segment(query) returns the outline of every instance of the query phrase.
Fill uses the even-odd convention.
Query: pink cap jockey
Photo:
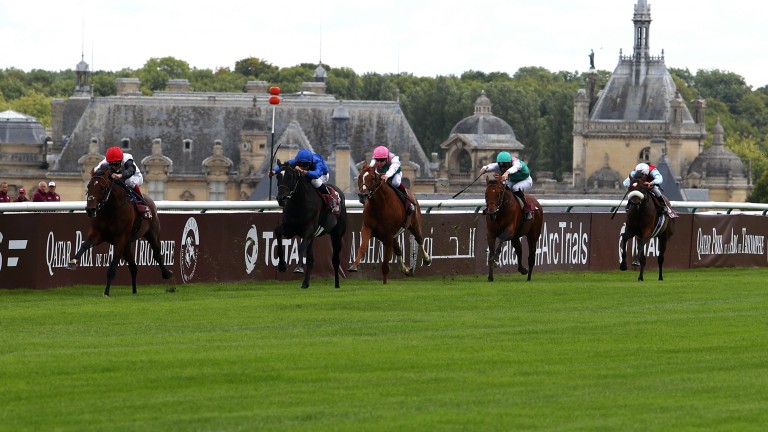
[[[388,148],[384,146],[379,146],[374,149],[373,154],[373,158],[376,159],[389,159],[389,155],[390,155]]]

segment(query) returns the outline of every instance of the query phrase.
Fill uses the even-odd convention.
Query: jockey
[[[329,178],[329,170],[322,156],[318,155],[307,149],[300,149],[295,158],[287,161],[288,164],[295,167],[298,172],[307,176],[311,181],[312,186],[319,192],[321,196],[328,206],[330,211],[336,214],[340,212],[339,204],[333,194],[330,193],[330,189],[325,184]],[[276,166],[270,173],[271,176],[280,171],[280,167]]]
[[[124,154],[120,147],[113,146],[107,149],[106,156],[94,169],[95,174],[100,175],[109,170],[111,178],[115,180],[121,180],[131,191],[135,193],[134,199],[137,203],[139,207],[139,212],[146,218],[151,218],[151,213],[147,206],[140,188],[143,183],[143,176],[139,168],[135,163],[132,154]]]
[[[625,188],[629,186],[632,179],[640,180],[641,179],[650,180],[645,182],[650,191],[657,197],[660,204],[662,213],[668,214],[669,210],[666,204],[666,199],[662,194],[660,187],[663,181],[663,178],[656,166],[646,163],[639,163],[624,181],[623,184]]]
[[[374,149],[373,158],[369,165],[373,167],[376,172],[381,175],[381,179],[388,182],[394,187],[403,193],[408,203],[406,210],[409,215],[416,210],[413,203],[410,199],[406,188],[402,181],[401,163],[399,157],[389,151],[387,147],[383,146],[379,146]]]
[[[491,163],[482,167],[480,174],[488,172],[500,172],[502,180],[506,183],[507,188],[513,191],[514,194],[521,199],[524,204],[524,219],[529,220],[533,218],[533,213],[534,209],[531,203],[525,197],[524,191],[529,190],[532,186],[532,180],[528,166],[521,159],[511,156],[510,153],[503,151],[498,154],[496,163]]]

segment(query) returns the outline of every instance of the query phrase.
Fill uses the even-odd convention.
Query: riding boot
[[[399,190],[403,193],[404,197],[404,205],[406,208],[407,215],[411,214],[415,211],[415,207],[413,203],[410,199],[406,188],[404,184],[400,183],[398,187]]]
[[[517,190],[513,192],[516,196],[522,200],[523,204],[524,220],[529,220],[533,218],[533,209],[532,207],[526,198],[524,192],[521,190]]]
[[[133,188],[133,189],[137,196],[139,200],[144,201],[144,198],[139,186],[140,185],[135,185]]]

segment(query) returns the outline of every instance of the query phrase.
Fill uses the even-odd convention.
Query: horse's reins
[[[108,201],[112,191],[112,188],[114,183],[115,182],[111,181],[108,188],[105,185],[104,189],[108,189],[106,194],[97,204],[96,208],[95,213],[97,213],[105,206]],[[102,179],[106,181],[107,180],[101,177],[97,177],[96,182],[98,183],[100,179]]]
[[[295,193],[298,188],[299,182],[297,179],[296,181],[294,181],[293,189],[285,185],[281,184],[278,185],[278,189],[281,187],[290,190],[290,194],[289,192],[285,197],[286,200],[290,199],[294,193]],[[291,169],[295,171],[295,169],[291,167],[287,166],[282,170],[284,171],[288,169]]]
[[[504,197],[506,190],[506,186],[502,185],[502,187],[500,191],[499,192],[499,198],[497,203],[496,204],[496,209],[493,211],[488,213],[489,215],[493,215],[500,211],[504,204]]]
[[[376,173],[375,178],[379,180],[378,182],[373,189],[369,189],[369,192],[363,194],[361,194],[367,198],[365,199],[371,199],[376,192],[385,182],[381,180],[381,176],[377,174]]]

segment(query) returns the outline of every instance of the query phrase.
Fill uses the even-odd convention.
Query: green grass
[[[666,281],[658,282],[652,274],[639,283],[634,272],[538,272],[528,284],[521,275],[499,276],[491,285],[483,276],[397,279],[384,286],[380,281],[342,280],[342,289],[333,289],[332,280],[314,280],[310,290],[299,290],[300,281],[241,284],[180,285],[175,293],[165,292],[165,286],[140,286],[136,297],[124,286],[112,287],[112,299],[101,298],[101,285],[40,291],[0,290],[0,431],[276,431],[295,430],[318,431],[514,431],[759,431],[768,423],[768,269],[707,269],[665,272]]]

